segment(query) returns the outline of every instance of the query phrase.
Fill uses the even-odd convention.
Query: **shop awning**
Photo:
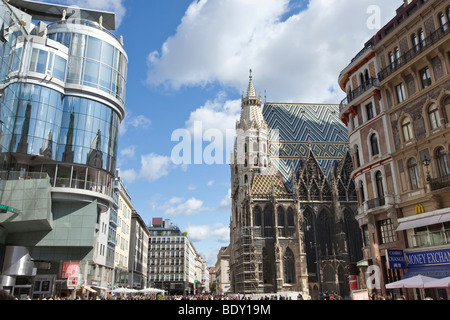
[[[436,266],[427,266],[413,267],[409,268],[403,278],[404,279],[413,277],[419,275],[421,275],[434,278],[439,279],[445,278],[450,276],[450,265],[440,265]]]
[[[90,287],[86,286],[81,286],[82,288],[87,290],[88,291],[92,293],[95,293],[98,292]]]
[[[396,230],[396,231],[400,231],[410,229],[426,226],[436,224],[442,223],[450,221],[450,213],[445,213],[443,214],[439,214],[412,220],[401,222]]]

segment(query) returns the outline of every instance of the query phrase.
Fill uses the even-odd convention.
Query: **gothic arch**
[[[286,283],[290,284],[295,283],[296,276],[295,269],[295,257],[291,249],[288,246],[288,249],[287,247],[283,256],[283,263],[284,279],[284,283]]]
[[[319,213],[316,226],[317,238],[321,256],[333,255],[333,236],[334,232],[333,223],[334,220],[330,212],[326,208],[322,208]]]

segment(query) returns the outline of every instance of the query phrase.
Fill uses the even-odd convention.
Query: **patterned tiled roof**
[[[283,194],[289,194],[285,187],[280,177],[276,174],[260,174],[254,176],[252,183],[251,193],[254,195],[261,194],[267,195],[273,193],[278,195]]]
[[[265,103],[263,110],[263,115],[270,132],[270,149],[272,162],[278,170],[288,190],[292,192],[292,166],[297,172],[302,160],[306,159],[310,150],[316,159],[325,175],[330,179],[334,162],[342,160],[348,149],[348,144],[347,129],[341,121],[339,117],[339,105],[323,104],[325,105],[310,104]]]

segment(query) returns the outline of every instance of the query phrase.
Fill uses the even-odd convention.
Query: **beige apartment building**
[[[133,207],[130,194],[129,194],[125,185],[119,174],[119,170],[117,170],[117,177],[115,183],[115,188],[117,188],[119,193],[117,216],[118,223],[116,233],[117,244],[115,250],[115,257],[114,261],[115,273],[115,279],[114,284],[117,286],[126,286],[129,284],[128,273],[128,267],[130,243],[130,234],[131,218]]]
[[[398,8],[395,16],[369,40],[362,51],[340,75],[339,80],[341,87],[354,101],[345,101],[341,109],[341,119],[347,123],[355,168],[353,175],[358,189],[358,199],[360,206],[360,222],[364,239],[364,258],[369,265],[378,265],[381,270],[381,286],[373,289],[378,293],[396,295],[404,294],[413,300],[427,296],[448,299],[448,289],[428,289],[422,292],[411,289],[386,289],[385,284],[418,275],[440,278],[450,276],[450,169],[448,161],[450,146],[450,126],[449,122],[450,102],[450,2],[442,0],[426,1],[422,0],[406,1]],[[356,99],[352,95],[357,83],[359,88],[367,65],[370,77],[375,77]],[[398,249],[403,262],[394,266],[388,256],[393,254],[392,249]],[[368,120],[367,103],[375,103],[375,119]],[[374,158],[374,151],[378,146],[379,156]],[[418,257],[431,257],[424,260]]]

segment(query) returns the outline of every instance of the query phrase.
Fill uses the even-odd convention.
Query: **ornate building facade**
[[[345,126],[339,120],[339,105],[323,105],[266,103],[262,106],[261,97],[256,95],[251,74],[247,94],[242,97],[241,117],[236,126],[236,142],[231,164],[232,206],[230,229],[230,266],[232,293],[272,293],[298,291],[317,299],[322,292],[336,292],[344,297],[349,295],[348,275],[353,273],[357,262],[362,258],[360,230],[354,216],[357,212],[356,189],[350,175],[353,170]]]

